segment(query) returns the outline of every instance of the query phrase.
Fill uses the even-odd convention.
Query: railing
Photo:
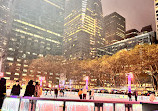
[[[21,97],[11,96],[5,98],[4,101],[2,108],[2,111],[149,111],[158,110],[158,102],[142,102],[126,101],[110,100],[110,99],[105,101],[103,100],[88,100],[70,99],[54,99],[46,98],[28,97]],[[155,110],[150,108],[154,108],[155,106]]]

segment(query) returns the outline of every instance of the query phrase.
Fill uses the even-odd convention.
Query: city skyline
[[[155,30],[156,25],[155,24],[154,4],[154,1],[150,0],[118,0],[101,0],[102,2],[103,12],[103,16],[105,16],[114,12],[116,12],[120,14],[122,16],[126,18],[126,28],[127,30],[134,29],[134,28],[140,31],[142,27],[149,25],[152,25],[153,30]]]

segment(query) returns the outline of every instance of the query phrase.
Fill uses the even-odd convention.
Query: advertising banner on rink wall
[[[114,103],[104,103],[103,106],[103,111],[114,111],[113,104]]]
[[[94,111],[94,103],[80,102],[66,102],[66,110],[64,111]]]
[[[133,111],[142,111],[142,104],[134,104],[132,105]]]
[[[63,111],[63,102],[61,101],[46,101],[38,100],[36,104],[36,111]]]
[[[117,103],[116,105],[115,103],[115,111],[125,111],[125,104],[121,104]]]

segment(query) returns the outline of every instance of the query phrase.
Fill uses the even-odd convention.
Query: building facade
[[[104,17],[104,28],[105,40],[105,44],[108,45],[113,43],[124,39],[125,37],[126,25],[125,18],[116,12],[112,13],[111,14]]]
[[[39,77],[34,77],[34,75],[30,75],[28,69],[29,61],[38,57],[43,57],[48,54],[53,55],[61,55],[62,53],[62,42],[63,36],[64,16],[64,12],[65,0],[14,0],[13,4],[13,9],[11,13],[11,29],[7,37],[7,46],[5,50],[6,54],[5,57],[5,61],[3,65],[3,72],[5,72],[5,75],[6,79],[15,80],[25,81],[24,77],[32,77],[37,78]]]
[[[125,39],[134,37],[138,35],[139,35],[140,32],[136,29],[131,29],[127,31],[126,30],[126,34],[125,32],[126,36]]]
[[[12,8],[11,5],[12,7],[12,0],[0,0],[0,53],[3,54],[4,52],[4,50],[6,46],[7,38],[6,37],[8,33],[10,28],[10,23],[9,25],[10,20],[10,16]]]
[[[154,0],[155,13],[155,16],[156,28],[157,39],[158,41],[158,0]]]
[[[98,49],[98,57],[100,57],[104,55],[110,55],[110,56],[114,54],[123,49],[125,49],[129,50],[133,48],[137,45],[142,44],[146,44],[144,43],[151,44],[156,43],[156,33],[154,31],[147,33],[143,34],[130,38],[124,39],[126,40],[119,41],[105,47],[101,48]]]
[[[102,34],[103,34],[102,19],[103,21],[102,9],[101,0],[68,0],[66,4],[65,11],[65,22],[64,27],[65,27],[64,31],[63,48],[63,55],[68,59],[77,59],[94,58],[96,55],[96,49],[101,46],[104,45]]]

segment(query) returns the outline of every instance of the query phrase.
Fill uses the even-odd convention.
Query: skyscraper
[[[155,16],[156,28],[157,39],[158,41],[158,0],[154,0],[155,12]]]
[[[105,44],[108,45],[110,44],[124,39],[125,37],[126,26],[124,25],[126,25],[125,20],[125,18],[116,12],[112,13],[111,14],[104,17],[104,28],[105,40]]]
[[[103,21],[102,9],[101,0],[67,0],[65,10],[65,22],[64,27],[65,25],[63,44],[63,54],[66,58],[71,59],[77,59],[93,58],[95,57],[97,52],[96,51],[97,48],[102,46],[104,42],[103,43],[102,33],[103,35],[102,19]]]
[[[6,37],[9,31],[10,27],[9,25],[11,24],[9,24],[10,20],[10,15],[12,0],[0,0],[0,53],[4,53],[4,49],[6,45],[7,40]]]
[[[16,80],[24,80],[23,77],[28,76],[32,77],[35,75],[28,75],[28,69],[29,61],[38,57],[42,57],[48,54],[53,55],[61,55],[62,53],[62,42],[63,36],[64,14],[64,7],[65,5],[64,0],[14,0],[13,5],[13,9],[11,15],[11,29],[7,37],[8,41],[6,51],[6,59],[5,63],[3,65],[3,71],[5,72],[5,76],[7,79]]]

